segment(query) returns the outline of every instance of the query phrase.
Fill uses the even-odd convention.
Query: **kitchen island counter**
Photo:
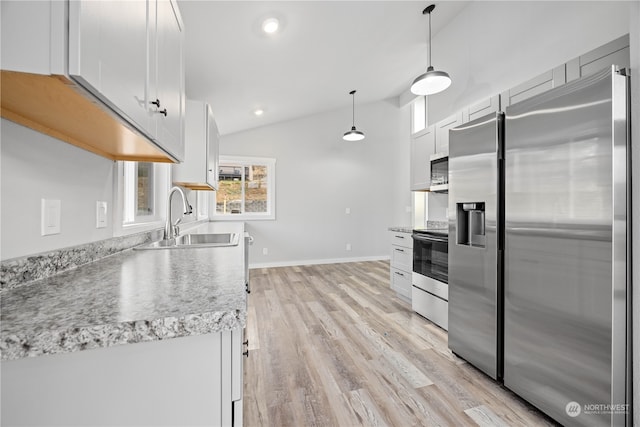
[[[244,328],[246,321],[246,296],[245,285],[243,223],[205,223],[187,231],[191,233],[236,232],[241,236],[238,246],[224,247],[151,250],[126,250],[72,270],[2,292],[0,348],[3,361],[49,354],[68,353],[82,350],[211,333]]]

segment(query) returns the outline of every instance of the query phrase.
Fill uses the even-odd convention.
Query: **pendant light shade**
[[[353,118],[351,130],[343,134],[343,139],[346,141],[358,141],[362,140],[366,137],[363,132],[357,130],[355,126],[355,96],[356,90],[353,90],[348,94],[352,95],[352,120]]]
[[[431,95],[442,91],[449,87],[451,83],[451,79],[447,72],[441,71],[436,71],[431,64],[431,12],[435,9],[435,5],[431,5],[424,9],[422,13],[429,15],[428,50],[428,67],[425,73],[417,77],[413,82],[411,86],[411,92],[417,95]]]

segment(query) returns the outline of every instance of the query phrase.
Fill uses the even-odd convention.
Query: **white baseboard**
[[[363,257],[345,258],[323,259],[286,261],[265,263],[250,263],[249,269],[252,269],[278,267],[285,267],[307,265],[333,264],[338,263],[360,262],[369,261],[391,260],[389,255],[381,255],[379,256],[371,256]]]

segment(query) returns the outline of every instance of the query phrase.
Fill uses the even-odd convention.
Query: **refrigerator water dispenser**
[[[456,222],[457,220],[457,244],[482,248],[486,247],[485,222],[485,202],[474,202],[472,203],[457,203]]]

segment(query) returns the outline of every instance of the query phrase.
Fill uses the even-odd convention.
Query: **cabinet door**
[[[243,350],[243,344],[245,333],[245,328],[241,329],[236,329],[231,332],[231,370],[232,374],[231,389],[231,400],[236,401],[242,399],[243,393],[243,365],[244,361]]]
[[[516,103],[556,87],[563,85],[566,81],[566,69],[565,65],[561,65],[530,80],[506,91],[502,93],[501,100],[502,108]]]
[[[216,123],[210,108],[207,104],[207,171],[206,169],[207,183],[210,185],[216,190],[218,189],[219,169],[219,135]]]
[[[484,116],[491,113],[497,113],[500,109],[499,95],[495,95],[482,101],[467,108],[463,112],[463,124],[468,122]]]
[[[411,140],[411,160],[410,164],[411,174],[411,190],[428,190],[430,183],[430,155],[434,153],[435,143],[435,131],[432,125],[423,133],[417,136],[413,136]]]
[[[399,295],[403,296],[408,299],[411,299],[411,273],[391,267],[391,288],[396,291]]]
[[[145,95],[147,76],[147,1],[99,1],[83,0],[69,2],[69,73],[70,77],[99,98],[140,130],[150,135],[150,121],[145,108]]]
[[[567,81],[574,80],[601,70],[614,64],[622,68],[630,68],[630,62],[629,35],[625,35],[579,57],[567,63]]]
[[[436,135],[435,142],[435,152],[437,153],[448,154],[449,140],[449,130],[461,124],[462,124],[462,112],[453,115],[435,124]]]
[[[155,112],[156,128],[156,138],[159,144],[180,161],[184,159],[184,134],[183,122],[185,106],[184,85],[183,34],[179,15],[175,9],[176,5],[171,0],[158,0],[156,4],[155,55],[155,80],[151,82],[150,98],[149,103],[158,100],[160,105],[148,105]]]

